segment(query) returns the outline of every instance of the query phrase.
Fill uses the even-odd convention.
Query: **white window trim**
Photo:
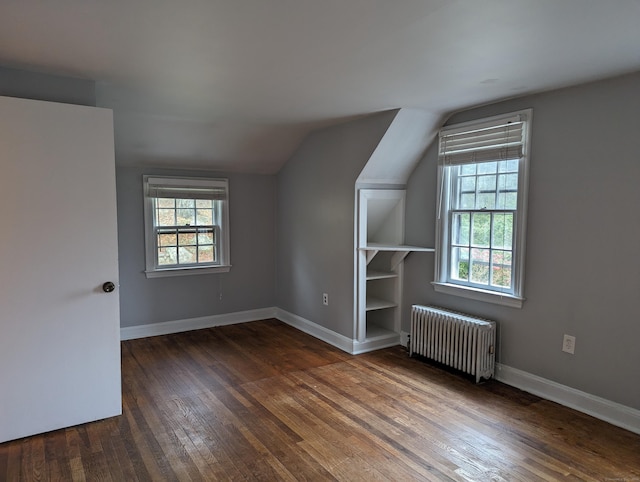
[[[171,176],[143,175],[143,179],[145,252],[146,265],[145,274],[147,278],[155,278],[177,276],[209,274],[229,272],[231,268],[230,257],[229,214],[229,192],[228,179],[198,178]],[[156,251],[154,231],[153,210],[153,199],[147,195],[148,179],[162,179],[168,185],[184,184],[186,183],[195,187],[217,187],[224,183],[227,194],[227,201],[223,203],[221,216],[222,218],[220,230],[221,231],[219,252],[220,256],[220,264],[211,266],[193,266],[161,268],[156,265]]]
[[[521,308],[525,298],[505,293],[483,290],[475,287],[439,282],[432,282],[435,291],[446,294],[463,297],[479,301],[487,302],[515,308]]]
[[[490,124],[516,116],[520,116],[526,120],[523,132],[523,156],[520,163],[521,174],[518,179],[518,196],[514,250],[514,294],[497,291],[481,289],[477,287],[451,283],[447,279],[449,256],[449,218],[448,214],[450,198],[446,184],[445,173],[445,167],[440,161],[438,168],[438,197],[437,208],[442,214],[436,212],[436,256],[434,282],[432,282],[435,291],[451,295],[517,308],[521,308],[524,300],[523,294],[524,284],[528,192],[529,186],[529,169],[532,108],[519,111],[445,127],[442,131],[464,130],[472,128],[479,128],[486,124]],[[440,191],[446,189],[445,193]]]

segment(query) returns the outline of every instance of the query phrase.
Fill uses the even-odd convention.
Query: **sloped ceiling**
[[[224,0],[55,0],[3,0],[0,4],[0,65],[96,80],[98,104],[115,109],[117,163],[164,165],[274,173],[284,164],[310,130],[377,111],[399,108],[424,111],[426,116],[435,120],[450,112],[481,103],[640,70],[640,2],[636,0]]]

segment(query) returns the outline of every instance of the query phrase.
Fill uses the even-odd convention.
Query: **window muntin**
[[[467,164],[451,167],[451,180],[453,191],[449,212],[449,254],[450,264],[448,282],[458,283],[485,289],[500,289],[513,293],[513,234],[517,211],[518,173],[519,166],[518,159],[492,162]]]
[[[149,277],[229,271],[228,193],[228,182],[224,179],[211,179],[144,176],[145,200],[145,232],[147,264],[146,275]]]
[[[524,279],[524,240],[526,225],[526,195],[528,171],[528,140],[530,128],[531,110],[514,113],[444,128],[441,132],[439,149],[440,159],[437,230],[438,234],[436,272],[434,287],[437,291],[518,307],[522,304],[522,290]]]
[[[221,202],[207,199],[187,199],[153,198],[154,208],[154,227],[157,255],[157,266],[166,267],[202,266],[219,264],[218,237]]]

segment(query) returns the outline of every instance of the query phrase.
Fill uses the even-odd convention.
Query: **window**
[[[439,173],[437,239],[437,257],[434,287],[437,291],[521,308],[523,298],[525,231],[528,176],[528,140],[530,127],[531,109],[515,113],[443,128],[439,140]]]
[[[147,277],[171,276],[189,274],[200,274],[230,271],[229,251],[228,208],[228,181],[223,179],[184,178],[172,177],[143,176],[145,199],[145,219],[146,273]]]

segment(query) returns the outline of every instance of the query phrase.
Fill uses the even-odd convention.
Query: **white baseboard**
[[[400,343],[403,347],[407,348],[410,336],[410,334],[409,332],[401,331],[400,336]]]
[[[261,320],[275,317],[276,308],[270,307],[260,309],[194,318],[127,327],[120,328],[121,340],[127,340],[168,334],[214,327]]]
[[[276,307],[275,318],[295,328],[300,330],[352,355],[357,355],[376,350],[398,345],[398,336],[382,336],[377,338],[369,339],[364,342],[360,342],[335,332],[307,319]]]
[[[277,307],[273,316],[283,322],[297,329],[317,338],[350,354],[354,354],[354,340],[345,336],[328,329],[318,324],[297,315],[291,313]]]
[[[377,350],[391,347],[399,345],[398,337],[397,336],[393,337],[387,337],[376,339],[368,339],[363,342],[359,342],[354,340],[353,344],[353,348],[350,354],[356,355],[365,353]]]
[[[496,379],[506,384],[517,388],[592,416],[640,435],[640,411],[593,395],[505,365],[497,364],[496,369]]]

